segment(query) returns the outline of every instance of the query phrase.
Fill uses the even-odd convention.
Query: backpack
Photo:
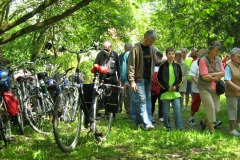
[[[6,104],[7,110],[10,115],[14,116],[18,114],[20,110],[19,108],[20,104],[19,100],[14,96],[14,94],[8,91],[4,91],[3,94],[4,99]]]
[[[160,87],[157,81],[157,76],[158,72],[154,72],[153,79],[151,87],[151,94],[154,95],[158,95],[160,92]]]

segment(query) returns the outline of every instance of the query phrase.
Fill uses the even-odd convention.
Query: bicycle
[[[7,106],[7,104],[6,97],[8,93],[11,94],[10,92],[5,92],[8,91],[9,91],[11,86],[10,83],[10,76],[11,74],[10,67],[5,67],[11,63],[7,61],[5,61],[0,63],[1,72],[0,72],[1,78],[0,87],[0,126],[1,138],[4,142],[6,148],[8,143],[15,140],[15,137],[12,136],[11,125],[12,118],[15,117],[13,116],[19,117],[19,111],[18,106],[15,106],[14,104],[14,108],[9,108],[10,106]],[[21,132],[22,121],[17,121]],[[9,109],[10,109],[12,110],[10,111]],[[18,117],[17,119],[19,119]]]
[[[18,123],[20,134],[24,134],[24,112],[23,101],[29,94],[29,86],[33,84],[33,83],[30,82],[33,80],[33,77],[29,75],[29,72],[25,69],[22,70],[17,73],[16,72],[19,67],[27,64],[31,64],[34,62],[21,62],[20,64],[16,66],[11,68],[12,81],[11,82],[11,91],[16,97],[19,101],[20,103],[19,110],[20,108],[19,115],[18,113],[15,117],[15,119]]]
[[[36,63],[40,60],[43,60],[49,58],[49,56],[45,56],[47,57],[38,57],[34,63],[33,66],[29,67],[29,70],[33,71],[33,73],[35,81],[34,89],[30,91],[30,95],[24,100],[24,110],[25,116],[28,122],[32,129],[39,133],[45,134],[49,134],[52,133],[52,129],[53,109],[54,103],[48,94],[45,83],[44,84],[44,79],[48,76],[46,72],[44,72],[36,73],[36,71],[34,67]]]
[[[93,46],[84,51],[72,51],[65,47],[62,47],[62,50],[77,54],[77,65],[75,73],[74,83],[70,86],[65,86],[64,90],[59,95],[56,102],[53,114],[53,124],[54,136],[57,144],[60,149],[64,152],[69,152],[73,150],[76,146],[78,142],[80,134],[82,122],[82,116],[84,113],[84,126],[90,128],[88,136],[91,132],[96,142],[100,142],[106,140],[111,130],[113,118],[113,113],[102,114],[100,111],[105,107],[102,102],[102,97],[107,96],[103,94],[107,92],[107,88],[110,92],[109,87],[113,87],[122,88],[121,86],[104,84],[99,84],[98,76],[100,72],[96,72],[93,84],[93,87],[89,87],[92,89],[92,93],[86,95],[87,97],[91,97],[90,107],[86,105],[84,96],[85,94],[83,88],[85,86],[79,78],[80,72],[79,68],[80,62],[80,53],[85,53],[92,49],[96,49]],[[99,99],[99,101],[96,100]]]

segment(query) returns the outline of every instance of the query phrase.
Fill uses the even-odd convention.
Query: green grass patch
[[[196,125],[191,127],[188,123],[188,120],[190,116],[190,110],[183,110],[182,119],[183,117],[184,128],[181,132],[174,129],[174,119],[171,112],[171,121],[173,129],[171,132],[166,132],[162,122],[158,121],[157,113],[154,117],[157,121],[154,131],[147,131],[140,127],[136,127],[130,120],[122,119],[125,115],[124,112],[117,115],[115,120],[108,140],[97,145],[91,136],[87,136],[86,132],[82,131],[80,140],[75,150],[70,153],[63,153],[58,148],[55,142],[53,135],[43,135],[35,132],[28,126],[25,127],[26,135],[17,135],[17,129],[13,129],[13,135],[15,132],[16,141],[11,143],[7,148],[2,148],[0,151],[0,156],[2,160],[39,159],[49,160],[80,159],[97,160],[102,159],[106,160],[111,159],[127,160],[129,159],[133,160],[148,159],[199,159],[203,160],[222,159],[240,159],[240,148],[239,138],[234,137],[228,133],[229,128],[226,107],[226,102],[223,96],[221,99],[221,110],[216,119],[223,121],[223,124],[217,128],[215,134],[210,134],[207,127],[206,131],[202,132],[199,122],[206,116],[201,107],[200,110],[195,116]]]

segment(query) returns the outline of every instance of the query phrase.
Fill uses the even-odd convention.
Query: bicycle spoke
[[[73,150],[76,146],[78,141],[81,127],[81,114],[77,99],[73,100],[72,95],[73,97],[72,92],[68,91],[62,93],[58,96],[54,111],[54,117],[53,121],[54,133],[55,139],[58,146],[63,152],[69,152]]]

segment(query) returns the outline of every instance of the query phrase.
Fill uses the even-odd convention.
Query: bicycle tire
[[[0,112],[0,126],[1,136],[1,140],[3,140],[6,148],[7,147],[7,143],[8,145],[7,140],[4,129],[4,125],[2,117],[2,115]]]
[[[72,91],[70,90],[65,90],[58,95],[54,110],[53,119],[53,131],[55,139],[56,142],[61,151],[66,152],[71,152],[76,146],[78,142],[80,134],[81,128],[82,117],[82,113],[80,109],[79,97],[78,93],[74,96]],[[71,101],[71,99],[73,100],[75,101]]]
[[[53,109],[54,105],[53,104],[48,98],[45,97],[44,96],[42,101],[43,101],[45,109],[45,113],[44,110],[42,108],[41,100],[39,96],[35,93],[26,98],[24,102],[24,111],[25,117],[29,124],[33,130],[39,133],[46,134],[51,134],[53,131],[52,123],[53,117]]]
[[[10,119],[8,113],[6,109],[6,105],[4,101],[3,102],[1,107],[2,107],[0,114],[0,117],[1,121],[0,119],[1,124],[0,124],[2,135],[3,141],[4,139],[5,146],[6,148],[9,142],[10,142],[12,137],[11,130],[11,124]]]
[[[93,124],[92,129],[93,127],[95,139],[98,141],[106,141],[108,138],[109,134],[110,134],[113,122],[113,113],[111,112],[106,112],[105,108],[101,106],[106,104],[101,100],[97,100],[97,96],[96,95],[94,103],[96,103],[96,107],[92,108],[94,109],[94,118],[95,124]],[[104,109],[99,109],[102,108]]]
[[[19,89],[13,88],[12,91],[15,96],[19,101],[20,105],[19,107],[20,111],[19,112],[15,117],[16,121],[18,125],[20,134],[23,135],[24,135],[24,128],[23,113],[24,115],[23,108],[23,100],[21,92]]]

